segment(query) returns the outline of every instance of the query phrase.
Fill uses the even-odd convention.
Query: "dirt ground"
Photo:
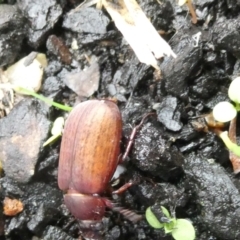
[[[48,64],[44,71],[40,94],[59,102],[71,106],[88,99],[116,98],[123,120],[123,135],[121,148],[124,153],[132,128],[138,124],[146,113],[156,112],[156,116],[147,118],[135,138],[134,144],[125,164],[127,170],[113,188],[117,189],[126,182],[131,181],[135,184],[119,196],[105,195],[119,206],[143,215],[149,206],[159,207],[164,206],[179,218],[185,218],[191,220],[196,231],[196,240],[240,240],[240,183],[239,176],[234,174],[227,150],[220,138],[211,131],[201,131],[195,126],[204,123],[203,115],[209,113],[218,102],[228,100],[227,92],[230,83],[240,72],[240,0],[192,0],[198,19],[197,23],[193,24],[186,5],[179,7],[176,0],[138,0],[139,4],[156,29],[161,32],[162,36],[171,46],[178,58],[165,57],[158,62],[161,72],[160,78],[153,67],[140,63],[133,51],[116,27],[105,9],[96,9],[95,5],[69,14],[82,0],[42,0],[38,1],[24,0],[1,0],[0,5],[0,66],[3,70],[34,51],[46,54]],[[70,214],[64,203],[62,191],[58,189],[57,179],[60,139],[53,144],[42,148],[42,144],[50,137],[52,122],[59,116],[67,117],[68,113],[55,108],[29,96],[20,99],[7,116],[0,118],[0,159],[2,166],[0,196],[2,210],[6,197],[23,202],[23,211],[13,216],[6,216],[0,210],[0,239],[13,240],[55,240],[81,239],[82,233],[77,220]],[[166,240],[172,239],[171,235],[166,235],[163,230],[153,230],[144,219],[134,224],[115,211],[107,210],[102,222],[104,226],[97,239]],[[83,69],[88,69],[80,77],[99,83],[98,89],[88,92],[92,85],[80,97],[72,90],[69,81],[75,77],[76,81]],[[8,102],[2,99],[2,106],[9,107]]]

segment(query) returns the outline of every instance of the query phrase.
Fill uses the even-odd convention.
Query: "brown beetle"
[[[80,221],[80,225],[84,228],[98,228],[105,213],[106,207],[110,208],[114,208],[113,203],[108,199],[101,196],[106,190],[119,162],[120,150],[120,144],[122,133],[122,120],[121,115],[117,106],[114,102],[107,100],[89,100],[78,105],[74,108],[67,119],[61,145],[58,175],[58,182],[59,188],[65,192],[64,199],[66,206],[75,217]],[[121,212],[125,215],[135,215],[131,218],[138,220],[139,215],[131,212],[127,212],[119,207],[114,210]]]

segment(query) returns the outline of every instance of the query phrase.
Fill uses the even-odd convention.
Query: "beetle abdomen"
[[[118,159],[120,152],[120,144],[122,128],[122,122],[121,115],[117,106],[112,101],[104,100],[91,100],[78,104],[72,111],[67,119],[62,139],[58,173],[58,182],[60,189],[65,190],[73,189],[83,194],[102,193],[111,179],[118,163]]]

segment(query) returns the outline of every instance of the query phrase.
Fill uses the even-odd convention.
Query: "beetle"
[[[115,207],[111,201],[103,196],[116,169],[120,161],[120,144],[122,136],[122,120],[120,112],[116,104],[109,100],[88,100],[88,101],[78,104],[71,112],[66,122],[61,144],[58,174],[58,182],[59,188],[65,192],[64,197],[64,201],[67,207],[70,211],[79,221],[82,228],[98,229],[107,207],[120,212],[131,220],[135,221],[139,220],[141,216],[128,210],[119,207]],[[132,144],[133,135],[131,135],[130,144]],[[135,128],[134,135],[137,129]]]

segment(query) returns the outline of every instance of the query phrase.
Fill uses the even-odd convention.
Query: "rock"
[[[176,147],[171,145],[164,139],[162,137],[161,131],[149,123],[144,125],[138,134],[135,140],[134,145],[132,152],[133,163],[143,172],[151,173],[152,176],[157,176],[165,180],[173,179],[179,177],[183,172],[181,166],[183,162],[183,157]]]
[[[199,148],[206,140],[205,138],[201,138],[199,139],[195,139],[193,140],[189,143],[180,147],[180,151],[183,153],[193,151],[195,149]]]
[[[240,192],[233,183],[231,179],[225,171],[220,165],[214,163],[212,164],[205,159],[197,155],[191,154],[185,160],[184,166],[186,177],[186,185],[188,185],[191,190],[200,213],[198,216],[200,222],[211,232],[215,234],[215,236],[221,239],[227,239],[232,240],[240,238],[240,231],[239,227],[240,221]]]
[[[114,42],[116,40],[117,36],[117,32],[113,30],[112,30],[102,34],[89,33],[85,34],[78,34],[76,40],[77,40],[77,44],[78,46],[85,45],[93,43],[97,43],[101,41],[112,41]]]
[[[24,190],[20,188],[14,180],[9,178],[5,176],[6,177],[1,178],[0,180],[1,188],[4,192],[6,196],[15,196],[13,197],[18,198],[20,197],[24,194]]]
[[[58,2],[57,0],[40,1],[24,0],[18,0],[18,5],[23,14],[28,20],[29,23],[31,23],[28,28],[28,37],[29,43],[32,47],[36,48],[43,44],[47,37],[48,32],[51,30],[56,23],[60,17],[62,13],[62,7]]]
[[[212,29],[213,29],[212,32],[213,42],[218,49],[224,49],[230,52],[238,58],[240,58],[240,44],[239,40],[240,36],[240,17],[235,18],[227,19],[223,17],[217,20]]]
[[[181,130],[181,129],[183,125],[180,120],[181,114],[179,110],[176,109],[180,107],[177,104],[177,98],[171,97],[166,97],[168,98],[164,98],[160,104],[160,105],[157,110],[158,120],[168,129],[175,132]]]
[[[40,235],[43,231],[47,225],[50,221],[55,218],[59,218],[59,210],[58,212],[57,208],[51,207],[46,206],[45,204],[41,204],[37,211],[34,215],[32,215],[30,220],[27,224],[28,229],[38,235]]]
[[[103,34],[107,32],[107,26],[110,22],[109,18],[104,15],[102,11],[95,8],[85,8],[66,15],[63,22],[63,27],[74,32],[81,33],[82,33]]]
[[[220,90],[222,91],[217,92],[217,94],[212,96],[206,103],[206,105],[209,109],[213,109],[216,104],[223,101],[229,101],[229,98],[227,94],[227,89],[223,89],[226,91]]]
[[[121,101],[126,98],[126,95],[131,94],[134,89],[141,80],[145,80],[151,72],[152,71],[150,67],[139,62],[135,55],[131,55],[128,61],[127,61],[120,67],[118,69],[114,75],[113,80],[113,85],[114,85],[117,92],[118,93],[112,97],[117,97],[118,100]],[[111,92],[113,91],[108,91]]]
[[[45,73],[47,77],[53,76],[58,73],[62,70],[62,64],[58,61],[50,61],[48,65],[45,70]]]
[[[43,234],[41,239],[46,240],[51,240],[55,239],[62,240],[78,240],[74,238],[73,238],[65,233],[62,229],[59,228],[54,226],[48,226],[45,230]]]
[[[49,153],[45,160],[40,163],[37,170],[37,175],[41,175],[45,177],[44,178],[52,179],[52,181],[56,181],[57,179],[57,170],[59,155],[58,151],[54,149],[50,152]]]
[[[11,218],[10,222],[5,231],[6,236],[12,236],[16,232],[22,236],[26,239],[30,239],[29,234],[33,232],[38,236],[41,236],[48,225],[52,220],[61,218],[61,212],[59,207],[62,202],[62,195],[61,191],[56,188],[52,187],[49,184],[36,182],[27,185],[23,185],[24,192],[21,198],[24,204],[24,211],[18,215]]]
[[[187,85],[188,81],[193,75],[193,70],[196,70],[197,67],[201,58],[201,46],[194,46],[193,39],[189,37],[189,34],[187,35],[183,33],[179,33],[179,35],[174,37],[177,39],[181,39],[181,42],[177,41],[177,45],[172,50],[177,54],[177,58],[173,59],[173,58],[166,57],[160,67],[162,72],[162,83],[165,90],[168,94],[175,96],[180,97],[188,94],[188,89]]]
[[[237,11],[239,11],[240,1],[240,0],[228,0],[227,3],[228,8],[234,10],[232,11],[236,11],[238,13]]]
[[[11,218],[8,225],[6,226],[4,234],[5,237],[9,237],[12,233],[14,236],[14,233],[18,232],[18,233],[20,232],[22,238],[25,239],[31,239],[31,233],[28,231],[23,231],[23,229],[26,229],[26,222],[28,219],[28,215],[27,217],[26,213],[22,213],[16,217]]]
[[[117,239],[115,240],[119,239],[120,236],[121,238],[121,231],[120,227],[116,226],[112,228],[109,233],[111,236],[113,240],[114,240]]]
[[[7,117],[0,120],[0,158],[3,163],[3,168],[6,175],[11,178],[19,182],[28,182],[34,174],[35,170],[35,167],[41,153],[43,141],[47,138],[50,126],[50,121],[47,119],[45,111],[42,105],[37,101],[33,99],[24,99],[18,104],[17,104]]]
[[[25,30],[24,25],[25,21],[19,10],[18,10],[16,6],[12,5],[10,5],[0,4],[0,67],[13,63],[18,54],[21,49],[23,39],[25,35]]]
[[[197,0],[193,2],[195,3],[194,4],[199,7],[202,8],[203,8],[210,5],[215,1],[213,0]]]
[[[165,1],[160,4],[154,0],[147,0],[149,1],[144,0],[140,0],[139,3],[139,4],[148,18],[151,19],[151,22],[157,30],[164,30],[166,31],[171,27],[174,14],[173,9],[170,2],[169,1]]]
[[[233,80],[237,77],[240,76],[240,59],[237,59],[236,63],[235,63],[233,72],[231,78],[231,80]]]
[[[199,133],[190,125],[192,124],[187,124],[189,125],[184,125],[181,131],[179,137],[178,135],[178,139],[183,141],[186,142],[191,142],[191,141],[199,136]]]
[[[44,95],[48,97],[55,98],[61,91],[64,86],[64,84],[57,78],[59,77],[51,76],[47,78],[46,78],[42,86],[41,90],[44,94]]]
[[[190,91],[199,97],[207,99],[211,97],[216,94],[219,90],[220,85],[221,87],[221,82],[222,82],[220,77],[215,75],[216,76],[209,74],[205,74],[198,78],[193,81],[193,85],[190,89]]]

